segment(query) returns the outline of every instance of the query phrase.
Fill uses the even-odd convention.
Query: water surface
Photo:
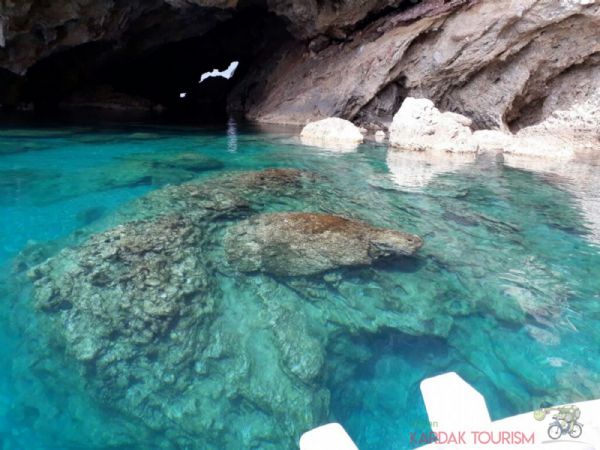
[[[0,287],[0,447],[7,449],[134,448],[190,448],[266,448],[291,448],[303,428],[338,420],[364,450],[401,450],[410,448],[409,431],[429,431],[418,383],[426,377],[454,370],[484,394],[495,419],[537,408],[542,402],[557,403],[600,398],[600,167],[591,163],[553,163],[483,157],[432,158],[424,154],[388,154],[385,147],[368,144],[344,155],[302,145],[288,134],[236,128],[232,122],[226,129],[157,126],[28,128],[0,128],[0,266],[4,271]],[[169,432],[160,411],[127,408],[112,399],[109,386],[100,386],[92,370],[75,362],[45,324],[45,312],[36,309],[23,267],[57,254],[63,247],[76,246],[93,234],[115,226],[140,205],[135,201],[167,185],[215,182],[231,174],[268,168],[295,168],[314,173],[317,181],[295,196],[261,193],[249,214],[278,211],[310,211],[334,213],[421,235],[426,243],[416,257],[380,263],[372,267],[337,270],[317,276],[288,279],[261,274],[242,275],[227,267],[218,241],[234,218],[219,219],[208,226],[216,238],[202,248],[213,295],[219,306],[211,330],[237,343],[227,358],[215,362],[216,369],[196,367],[201,407],[186,415],[188,398],[179,389],[169,398],[169,378],[161,394],[170,399]],[[302,382],[289,372],[280,349],[294,346],[321,357],[318,375]],[[245,391],[225,392],[223,378],[240,375]],[[290,403],[281,419],[271,417],[278,397]],[[171,163],[180,155],[197,155],[197,164]],[[320,405],[303,415],[303,396]],[[267,429],[278,426],[290,430],[289,440],[280,437],[286,432]],[[126,390],[136,390],[135,380]]]

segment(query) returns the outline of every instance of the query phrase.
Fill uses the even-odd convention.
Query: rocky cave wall
[[[406,96],[431,98],[440,108],[469,115],[477,128],[517,129],[545,118],[555,112],[597,96],[600,47],[600,0],[306,0],[115,0],[46,2],[39,0],[0,0],[0,103],[13,106],[25,102],[54,104],[85,88],[109,85],[113,89],[173,108],[183,106],[176,101],[178,90],[187,86],[192,90],[195,108],[182,108],[190,114],[222,108],[262,122],[301,124],[328,116],[344,117],[372,128],[385,127]],[[201,89],[193,86],[201,71],[221,67],[234,58],[244,61],[232,82],[213,81]]]
[[[470,116],[478,128],[505,128],[531,122],[537,112],[544,110],[544,101],[560,84],[563,91],[569,90],[567,73],[585,67],[590,85],[599,78],[598,57],[600,50],[600,5],[595,1],[523,0],[525,1],[428,2],[414,7],[420,11],[416,20],[410,11],[385,16],[350,34],[343,41],[329,40],[317,46],[315,40],[307,44],[293,43],[280,50],[268,67],[247,78],[236,90],[233,106],[245,111],[250,118],[262,121],[300,123],[327,116],[339,116],[364,123],[389,122],[403,96],[428,97],[442,108]]]

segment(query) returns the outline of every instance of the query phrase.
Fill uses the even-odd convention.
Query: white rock
[[[300,136],[303,144],[308,145],[329,148],[329,149],[345,151],[355,149],[364,139],[363,135],[358,127],[346,120],[338,118],[327,118],[319,121],[309,123],[303,129]]]
[[[473,133],[473,138],[477,144],[481,152],[502,152],[513,143],[513,135],[496,130],[478,130]]]
[[[581,147],[576,139],[572,139],[568,133],[547,130],[543,126],[538,125],[525,128],[515,134],[507,133],[495,130],[480,130],[473,133],[474,138],[481,152],[499,152],[507,154],[511,154],[556,159],[569,159],[573,157],[577,149]]]
[[[384,141],[386,137],[386,133],[382,130],[378,130],[375,134],[375,141],[378,142],[382,142]]]
[[[459,114],[448,112],[441,113],[429,99],[415,99],[409,97],[404,102],[396,115],[390,128],[390,146],[406,150],[458,153],[492,152],[563,160],[573,158],[576,154],[593,151],[600,142],[598,130],[600,126],[600,109],[597,101],[574,105],[568,111],[559,111],[538,124],[521,129],[516,134],[495,130],[481,130],[472,132],[470,128],[471,120]]]
[[[457,153],[475,153],[479,150],[477,144],[472,136],[472,132],[470,128],[471,120],[461,115],[450,112],[440,112],[429,99],[418,99],[407,97],[394,117],[390,130],[390,145],[406,150],[421,151],[427,150]]]
[[[567,160],[572,159],[575,155],[578,145],[575,141],[567,136],[562,136],[557,134],[533,133],[528,133],[524,130],[512,136],[512,142],[504,150],[504,154],[510,154],[554,159]]]

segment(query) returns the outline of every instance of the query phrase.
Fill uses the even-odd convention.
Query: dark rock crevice
[[[359,112],[354,119],[361,124],[371,130],[386,129],[390,126],[394,115],[398,110],[406,96],[406,91],[404,87],[404,81],[401,76],[399,79],[388,84],[370,101]]]
[[[594,95],[594,91],[600,83],[596,74],[600,73],[600,52],[592,54],[582,62],[568,67],[547,81],[545,85],[546,90],[537,93],[540,95],[527,99],[519,99],[508,112],[506,116],[507,123],[511,130],[515,132],[525,127],[535,125],[545,120],[555,111],[567,111],[579,102],[583,102]]]
[[[161,39],[169,41],[173,36],[168,29],[183,25],[176,16],[172,23],[158,24],[160,17],[169,17],[167,5],[133,23],[120,41],[105,40],[86,43],[54,53],[33,65],[23,77],[6,71],[4,77],[11,78],[10,89],[6,88],[0,91],[0,102],[9,108],[19,108],[32,103],[37,111],[46,112],[64,109],[87,107],[148,112],[165,109],[174,115],[187,115],[206,120],[221,120],[226,114],[226,99],[233,86],[255,62],[260,53],[270,51],[290,38],[281,20],[275,15],[253,6],[244,7],[228,20],[210,25],[210,31],[204,31],[208,24],[178,32],[177,36],[200,35],[158,45]],[[224,69],[233,61],[239,61],[240,65],[233,79],[211,78],[199,85],[200,74],[216,69]],[[183,21],[188,24],[199,18],[190,10],[190,17]],[[185,98],[180,98],[180,93],[186,93]]]

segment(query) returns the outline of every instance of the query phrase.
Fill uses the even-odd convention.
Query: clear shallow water
[[[3,269],[0,317],[0,441],[7,449],[110,448],[148,448],[151,441],[165,448],[205,448],[204,433],[221,448],[293,448],[291,443],[303,429],[333,420],[341,422],[363,450],[410,449],[409,431],[429,431],[418,387],[423,378],[453,369],[485,394],[494,419],[533,409],[543,402],[559,403],[600,397],[600,274],[599,219],[600,167],[590,164],[567,165],[508,159],[502,164],[489,158],[437,160],[423,155],[387,155],[384,147],[364,145],[356,153],[338,154],[301,145],[287,135],[240,131],[229,129],[200,130],[164,127],[25,129],[0,129],[0,265]],[[234,218],[209,224],[216,237],[204,250],[213,294],[220,306],[210,333],[229,337],[239,346],[212,368],[199,370],[190,383],[200,383],[192,395],[209,398],[201,404],[211,424],[202,423],[202,407],[193,420],[181,412],[188,397],[166,383],[160,398],[170,398],[166,413],[132,408],[111,398],[111,386],[98,386],[94,374],[73,361],[61,345],[53,346],[43,313],[31,303],[31,287],[18,273],[23,260],[42,260],[88,235],[123,222],[129,211],[139,211],[138,199],[166,184],[217,181],[230,173],[274,167],[303,169],[321,176],[301,193],[255,197],[254,212],[302,210],[335,213],[418,234],[426,241],[417,257],[364,268],[339,270],[320,276],[290,279],[238,274],[226,268],[219,239]],[[280,349],[294,346],[321,357],[318,376],[302,382],[290,375]],[[199,166],[183,166],[168,161],[182,153],[206,157]],[[279,420],[290,430],[290,441],[276,440],[282,435],[267,428]],[[271,422],[268,417],[276,412],[277,396],[291,412]],[[239,392],[219,379],[238,373]],[[320,406],[304,418],[302,398]],[[154,414],[168,414],[169,430],[165,430]],[[52,247],[35,245],[53,241]]]

